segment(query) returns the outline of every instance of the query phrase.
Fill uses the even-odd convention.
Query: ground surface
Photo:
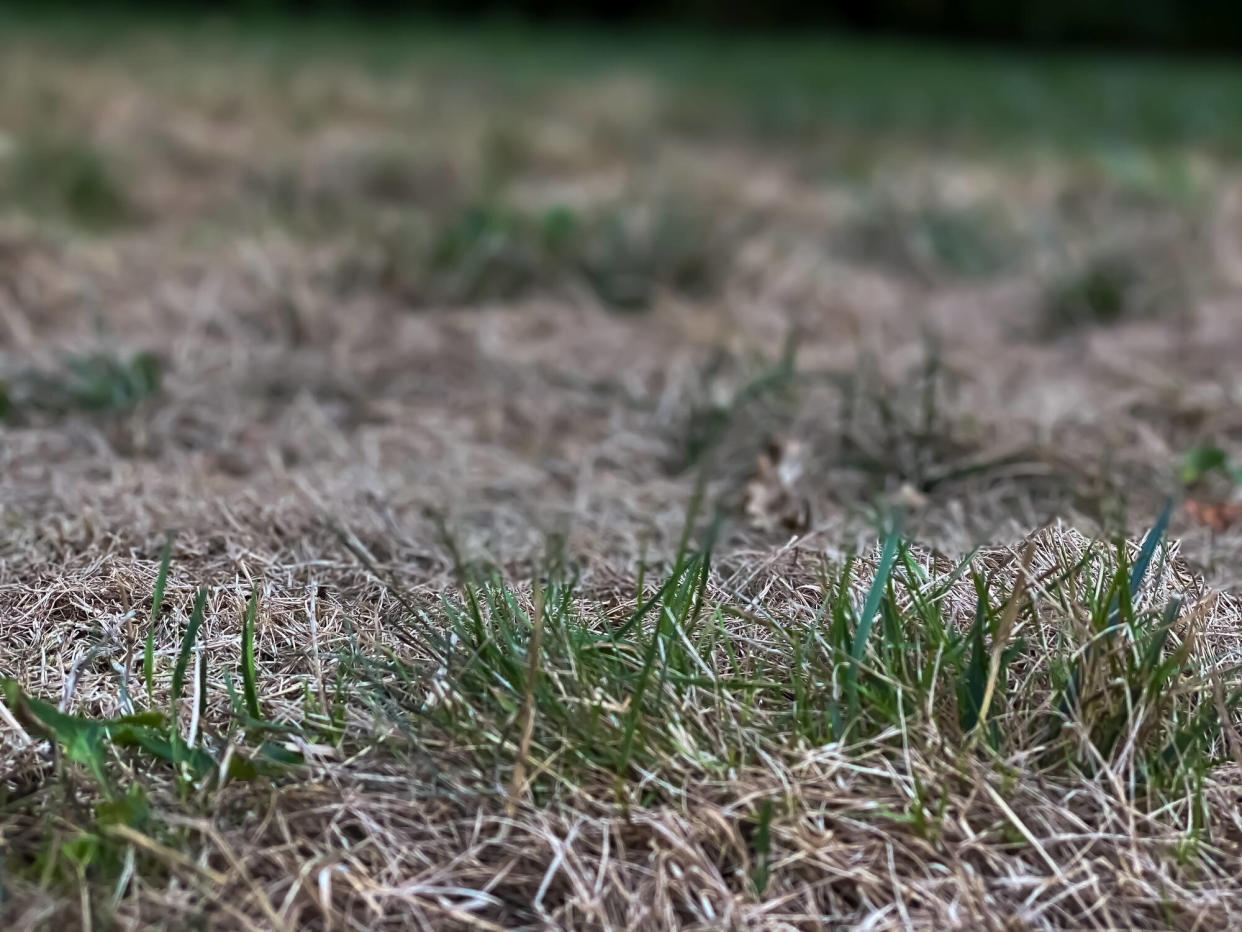
[[[1224,928],[1242,920],[1233,674],[1242,554],[1226,457],[1242,440],[1236,365],[1242,346],[1241,74],[1223,66],[1025,59],[894,47],[474,34],[370,36],[174,27],[93,35],[23,25],[0,39],[0,675],[11,678],[0,724],[3,927],[337,928],[525,927]],[[1109,540],[1141,538],[1173,495],[1172,540],[1132,588]],[[152,605],[166,531],[174,532],[164,600]],[[897,514],[910,549],[879,551]],[[178,721],[114,720],[171,704]],[[241,619],[257,587],[252,664]],[[1118,649],[1105,629],[1120,623],[1134,642]],[[874,648],[856,634],[879,609]]]

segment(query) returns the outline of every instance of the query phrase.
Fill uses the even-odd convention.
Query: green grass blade
[[[160,564],[153,590],[153,599],[143,657],[143,672],[148,701],[153,701],[154,681],[154,628],[162,609],[171,559],[171,548],[173,537],[170,532],[166,537],[161,553]]]
[[[987,592],[985,583],[979,573],[972,573],[976,589],[976,608],[974,622],[967,636],[969,654],[965,664],[958,675],[959,681],[959,724],[967,733],[975,727],[986,687],[987,669],[986,629],[988,625]]]
[[[1145,537],[1138,556],[1131,570],[1130,579],[1130,593],[1136,592],[1140,587],[1146,575],[1151,561],[1157,547],[1167,531],[1172,514],[1173,504],[1171,498],[1166,503],[1156,522]]]
[[[615,641],[629,634],[630,631],[640,624],[643,619],[651,610],[654,606],[662,604],[673,584],[680,579],[675,573],[667,577],[650,600],[644,603],[633,612],[627,620],[615,629],[608,632],[611,640]]]
[[[877,566],[875,577],[868,592],[851,646],[850,654],[852,663],[856,667],[864,652],[880,602],[884,595],[889,576],[893,568],[898,549],[899,537],[896,529],[892,529],[885,541],[880,560]]]
[[[153,702],[154,682],[154,629],[149,627],[145,641],[143,660],[143,673],[148,702]]]
[[[246,608],[243,624],[242,643],[241,672],[246,709],[250,717],[257,720],[261,719],[261,712],[258,698],[254,643],[255,637],[255,625],[258,603],[258,591],[257,586],[252,592]]]
[[[656,620],[630,700],[630,708],[626,723],[616,770],[618,784],[628,768],[643,711],[643,702],[664,634],[666,615],[671,623],[676,624],[676,617],[668,599],[662,599]],[[693,587],[699,576],[700,567],[692,558],[681,569],[677,587],[674,591],[675,604],[684,604],[691,594],[685,591],[687,587]]]
[[[1160,688],[1162,675],[1160,659],[1181,608],[1181,600],[1175,597],[1167,604],[1159,627],[1149,640],[1139,672],[1146,682],[1143,684],[1153,693]]]
[[[1131,602],[1134,595],[1141,587],[1157,547],[1165,535],[1171,518],[1173,503],[1169,498],[1154,524],[1145,537],[1136,560],[1127,577],[1119,574],[1113,583],[1119,590],[1109,603],[1109,609],[1106,621],[1106,628],[1111,629],[1118,623],[1119,617],[1133,617]],[[1124,549],[1119,557],[1119,565],[1124,571]],[[1129,585],[1123,592],[1121,587]]]
[[[859,709],[858,690],[858,669],[878,610],[897,556],[899,540],[898,529],[894,527],[889,533],[883,546],[881,557],[876,569],[876,573],[864,603],[850,648],[850,661],[846,676],[846,693],[851,721],[856,718]]]
[[[174,718],[176,706],[182,695],[187,667],[191,651],[204,618],[207,590],[201,587],[196,595],[189,622],[183,638],[173,675],[171,693]]]

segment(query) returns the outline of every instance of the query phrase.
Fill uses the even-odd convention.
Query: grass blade
[[[255,635],[255,624],[258,602],[258,591],[257,586],[252,592],[247,605],[243,622],[242,643],[241,673],[246,710],[250,717],[257,720],[261,719],[261,711],[258,698],[254,643]]]
[[[105,770],[104,729],[99,723],[61,712],[53,705],[26,694],[14,679],[0,680],[0,693],[17,718],[28,729],[58,743],[67,758],[87,768],[95,779],[107,798],[113,797]]]
[[[858,668],[868,640],[878,608],[886,590],[888,580],[894,566],[898,550],[899,538],[898,529],[894,526],[886,537],[875,575],[865,600],[850,648],[850,664],[847,676],[847,695],[851,718],[856,716],[858,709]]]
[[[207,590],[201,587],[196,594],[188,626],[184,635],[173,675],[171,691],[171,700],[174,718],[177,704],[182,696],[186,672],[191,651],[204,618]]]
[[[899,540],[898,531],[894,528],[886,538],[874,578],[865,600],[851,647],[850,657],[855,667],[861,659],[878,609],[896,558]]]
[[[154,630],[149,627],[144,645],[143,668],[143,674],[149,704],[153,702],[154,682]]]
[[[665,637],[665,618],[671,624],[676,625],[676,617],[667,598],[660,601],[655,625],[645,651],[642,665],[630,697],[630,707],[623,736],[616,774],[619,788],[630,761],[643,710],[643,701],[662,641]],[[691,596],[686,587],[694,587],[697,580],[705,570],[699,562],[703,557],[688,559],[671,577],[677,580],[677,586],[674,590],[675,604],[685,604]]]
[[[171,559],[172,534],[170,532],[166,537],[161,553],[160,564],[153,590],[153,599],[144,649],[143,666],[143,673],[148,702],[153,702],[154,682],[154,628],[162,609]]]
[[[1156,522],[1145,537],[1138,556],[1132,568],[1130,578],[1130,591],[1134,594],[1139,588],[1148,570],[1152,558],[1157,547],[1167,531],[1172,512],[1173,504],[1171,498],[1166,503]]]
[[[1035,553],[1035,540],[1030,540],[1024,550],[1015,583],[993,638],[993,645],[985,690],[979,707],[975,729],[977,735],[985,722],[997,685],[1005,652],[1025,594],[1030,570]]]
[[[540,653],[544,621],[544,587],[536,587],[534,613],[528,648],[528,662],[521,714],[522,729],[510,787],[507,811],[511,819],[516,812],[517,806],[525,787],[526,775],[535,719],[535,693],[539,670]]]

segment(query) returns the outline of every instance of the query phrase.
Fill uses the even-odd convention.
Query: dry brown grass
[[[1070,566],[1089,540],[1143,533],[1175,486],[1180,453],[1194,443],[1236,444],[1242,435],[1231,364],[1242,344],[1236,231],[1242,178],[1207,150],[1151,154],[1186,162],[1200,201],[1150,189],[1057,148],[1036,159],[971,145],[946,151],[830,126],[813,139],[684,126],[688,90],[636,69],[501,86],[435,57],[377,72],[342,52],[300,51],[287,64],[158,35],[86,57],[54,38],[12,36],[0,56],[0,376],[13,409],[0,430],[0,676],[76,715],[103,718],[127,712],[120,683],[141,703],[143,642],[164,531],[176,530],[166,612],[154,624],[159,709],[195,589],[209,588],[197,654],[205,665],[206,711],[197,727],[223,747],[233,713],[223,677],[239,670],[241,617],[252,585],[262,592],[256,649],[264,716],[287,725],[304,764],[267,779],[178,789],[173,770],[130,753],[108,753],[113,780],[143,785],[154,817],[142,828],[98,828],[96,782],[0,706],[0,924],[7,928],[513,928],[1230,928],[1242,923],[1237,715],[1227,710],[1200,784],[1154,803],[1133,791],[1137,751],[1121,749],[1091,774],[1044,760],[1038,737],[1001,755],[968,746],[943,695],[919,720],[847,741],[810,742],[789,729],[779,689],[741,726],[742,699],[697,686],[680,695],[668,736],[615,782],[599,767],[573,771],[535,721],[528,790],[507,810],[519,732],[480,703],[476,725],[436,729],[371,682],[341,686],[350,658],[393,652],[425,693],[454,688],[409,630],[411,607],[443,627],[461,581],[436,519],[442,515],[470,570],[495,570],[527,611],[552,536],[581,578],[575,603],[594,626],[633,611],[640,560],[668,572],[701,469],[722,516],[704,600],[722,611],[738,670],[774,670],[791,649],[772,630],[813,630],[823,568],[874,546],[876,510],[897,506],[934,577],[975,546],[998,594],[1024,589],[1011,545],[1042,527],[1030,579]],[[714,234],[679,246],[712,287],[682,288],[638,223],[611,263],[649,299],[641,314],[617,314],[574,256],[549,263],[538,226],[553,207],[585,216],[653,216],[689,205]],[[1224,677],[1238,659],[1238,532],[1211,535],[1176,513],[1184,560],[1167,564],[1143,604],[1184,596],[1179,632],[1198,624],[1195,661]],[[1042,332],[1047,295],[1072,286],[1083,260],[1111,247],[1179,280],[1171,307]],[[40,378],[66,380],[66,352],[129,360],[141,351],[160,359],[160,388],[100,409],[38,403]],[[1035,711],[1053,701],[1045,647],[1091,603],[1031,587],[1017,624],[1029,647],[1016,663]],[[422,243],[478,205],[528,219],[469,242],[461,263],[444,269]],[[59,851],[83,832],[115,846],[122,874],[76,875]],[[9,185],[31,166],[28,145],[53,138],[62,176],[32,201]],[[869,154],[867,177],[822,177],[837,143]],[[976,608],[968,576],[945,597],[944,616],[965,631]],[[1011,262],[974,262],[972,244],[1002,228]],[[518,293],[491,293],[494,269],[522,262]],[[344,724],[315,731],[339,694]],[[115,184],[125,218],[98,214]],[[732,770],[710,757],[729,748],[740,756]],[[861,601],[874,560],[854,580]]]

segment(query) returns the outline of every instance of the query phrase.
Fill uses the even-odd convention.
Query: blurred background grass
[[[940,3],[825,4],[633,4],[599,8],[545,2],[466,5],[289,3],[99,5],[87,10],[58,5],[0,5],[0,40],[6,44],[44,41],[94,57],[157,36],[168,42],[191,41],[197,55],[223,59],[240,56],[278,69],[343,59],[381,76],[413,61],[428,69],[473,74],[479,82],[503,81],[508,93],[531,92],[573,74],[588,78],[619,70],[639,70],[669,84],[680,99],[673,107],[687,129],[749,131],[781,139],[803,139],[826,128],[915,133],[926,141],[1069,145],[1205,145],[1237,151],[1242,131],[1242,76],[1229,58],[1242,44],[1242,13],[1236,5],[1150,1],[1123,5]]]

